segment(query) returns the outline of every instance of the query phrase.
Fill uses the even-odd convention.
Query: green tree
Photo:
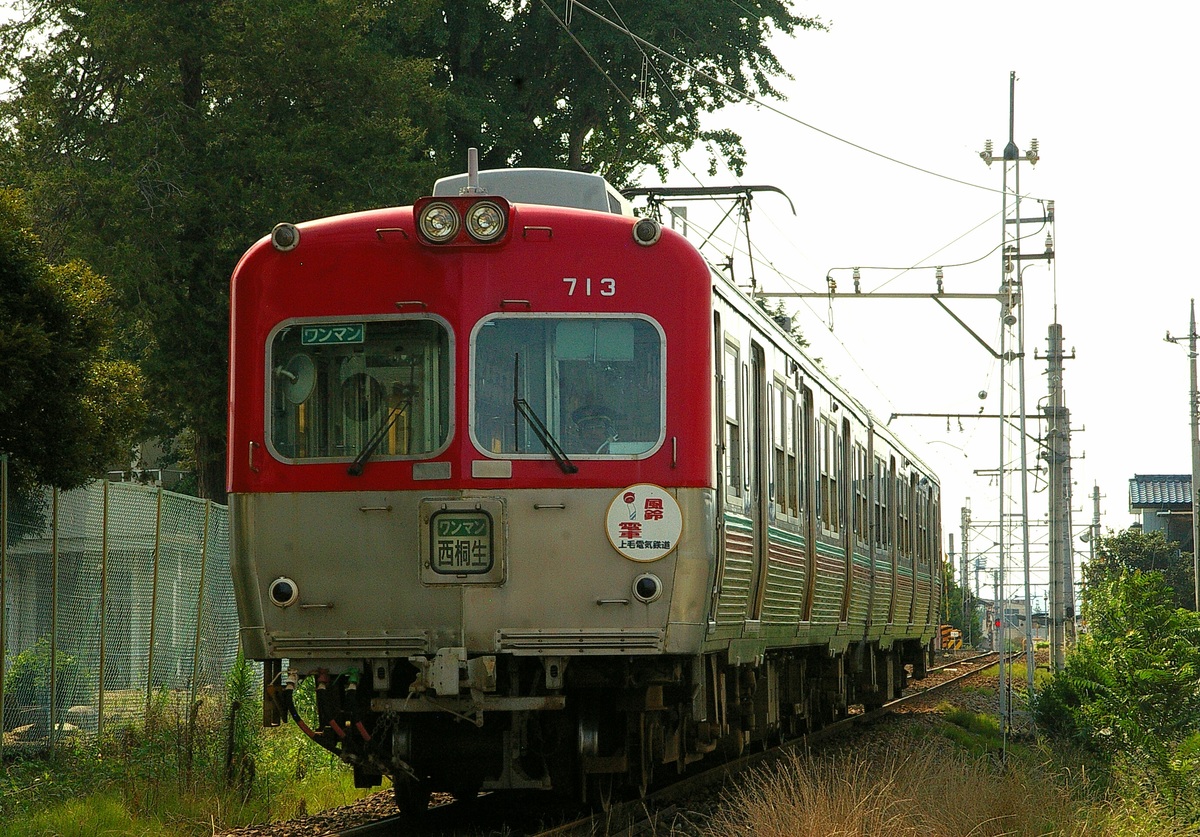
[[[457,164],[464,147],[479,147],[485,166],[560,166],[599,173],[621,187],[647,166],[665,175],[666,164],[699,142],[709,146],[711,164],[722,157],[739,175],[745,158],[740,136],[730,129],[703,129],[702,117],[741,97],[780,97],[771,80],[787,74],[767,43],[772,34],[827,28],[818,18],[794,15],[791,0],[758,0],[752,3],[731,3],[726,0],[661,0],[653,3],[618,1],[596,4],[567,4],[545,0],[468,0],[437,6],[426,24],[394,34],[403,51],[432,57],[438,85],[447,95],[446,144],[437,147]],[[593,6],[608,22],[587,11]]]
[[[15,495],[26,492],[39,482],[66,489],[79,486],[113,464],[128,461],[133,436],[142,418],[141,377],[135,365],[114,357],[115,316],[112,291],[106,282],[86,265],[77,261],[55,266],[45,259],[15,191],[0,189],[0,359],[0,451],[10,455],[10,475]]]
[[[0,28],[2,72],[16,87],[0,108],[0,179],[25,185],[47,248],[55,258],[82,257],[111,279],[122,295],[124,355],[145,370],[153,412],[147,435],[179,436],[189,431],[200,494],[223,500],[229,275],[246,246],[277,223],[408,201],[427,190],[434,171],[423,132],[438,113],[427,60],[399,58],[375,33],[386,5],[336,0],[177,2],[173,0],[42,0],[29,4],[30,16]]]
[[[1130,571],[1156,572],[1160,574],[1170,589],[1174,606],[1194,610],[1195,603],[1192,555],[1181,552],[1178,543],[1167,541],[1163,531],[1145,532],[1139,527],[1130,527],[1122,531],[1099,539],[1095,559],[1084,568],[1086,584],[1098,585],[1105,580]]]
[[[967,590],[966,607],[964,612],[963,590],[958,582],[955,567],[947,560],[942,567],[943,580],[942,593],[942,623],[954,626],[960,630],[964,643],[975,640],[978,633],[978,624],[977,603],[973,593]]]

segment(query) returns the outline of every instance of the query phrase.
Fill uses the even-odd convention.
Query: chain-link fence
[[[54,748],[65,734],[100,734],[115,723],[146,720],[154,695],[169,694],[193,707],[199,700],[222,705],[225,677],[237,657],[237,621],[229,569],[228,507],[140,484],[99,481],[68,493],[46,488],[29,497],[12,496],[0,461],[0,699],[4,736],[0,747]]]

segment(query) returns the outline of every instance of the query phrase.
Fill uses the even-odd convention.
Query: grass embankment
[[[252,748],[236,748],[232,763],[228,758],[228,719],[174,717],[161,706],[147,726],[128,726],[98,741],[63,741],[53,756],[23,756],[7,746],[0,796],[0,837],[84,837],[130,835],[153,837],[211,837],[214,831],[289,818],[348,803],[370,792],[354,788],[350,770],[305,737],[294,725],[256,731]]]
[[[749,778],[726,794],[725,803],[704,829],[705,835],[760,837],[1022,837],[1026,835],[1059,835],[1066,837],[1174,837],[1200,834],[1200,829],[1173,820],[1164,805],[1153,797],[1135,796],[1091,756],[1056,743],[1042,742],[1031,736],[1003,739],[997,716],[947,702],[894,735],[874,737],[866,747],[788,757]],[[972,706],[997,698],[994,687],[964,694]],[[1024,669],[1017,669],[1013,683],[1024,685]]]

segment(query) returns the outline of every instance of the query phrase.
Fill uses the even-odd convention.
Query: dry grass
[[[1186,833],[1176,824],[1169,824],[1149,806],[1111,805],[1077,779],[1073,782],[1053,766],[1019,763],[1012,758],[1005,767],[988,757],[973,757],[947,739],[936,735],[872,745],[869,750],[845,751],[829,755],[796,754],[747,779],[740,788],[727,793],[725,803],[709,823],[705,834],[744,837],[1022,837],[1026,835],[1060,835],[1064,837],[1168,837]]]

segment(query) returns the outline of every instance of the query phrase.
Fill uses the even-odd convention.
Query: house
[[[1182,552],[1193,552],[1192,505],[1192,476],[1186,475],[1135,475],[1129,482],[1129,511],[1141,517],[1141,526],[1144,532],[1163,531],[1168,542],[1177,542]]]

